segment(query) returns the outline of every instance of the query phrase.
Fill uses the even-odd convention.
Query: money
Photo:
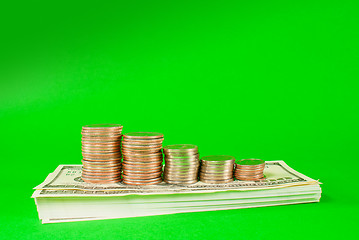
[[[188,144],[178,144],[174,145],[169,145],[164,147],[163,149],[165,156],[164,179],[165,182],[171,184],[192,184],[198,181],[199,157],[198,148],[196,145]]]
[[[83,159],[82,180],[89,183],[104,184],[109,183],[113,183],[121,181],[121,162],[122,156],[121,151],[122,125],[118,124],[94,124],[90,125],[82,126],[82,153]]]
[[[123,134],[122,150],[123,158],[123,183],[130,185],[149,185],[158,184],[162,182],[162,163],[163,159],[162,150],[163,134],[159,133],[149,132],[134,132],[130,133]]]
[[[233,181],[233,171],[234,167],[235,159],[233,156],[223,155],[210,155],[212,156],[208,156],[202,157],[201,161],[200,176],[200,181],[207,183],[214,184],[219,184],[228,183]]]
[[[235,165],[235,178],[239,180],[250,181],[258,181],[264,179],[263,170],[264,172],[265,165],[265,161],[264,161],[260,159],[243,159],[238,161]]]
[[[290,204],[318,202],[321,196],[321,189],[318,182],[294,170],[282,161],[266,161],[264,171],[266,179],[255,181],[249,181],[237,180],[226,183],[227,179],[221,182],[207,183],[201,181],[191,184],[183,184],[177,181],[165,182],[149,185],[141,185],[143,181],[129,180],[130,184],[121,182],[108,182],[104,185],[103,180],[97,180],[95,184],[82,181],[83,171],[82,165],[61,165],[48,175],[44,182],[39,185],[32,196],[35,200],[40,219],[45,223],[66,222],[144,216],[167,214],[186,212],[209,211]],[[152,183],[156,181],[152,179],[155,174],[146,176],[146,181]]]
[[[51,189],[59,191],[65,190],[71,192],[70,196],[74,194],[73,190],[85,191],[92,195],[94,190],[97,194],[126,196],[128,194],[160,194],[183,193],[211,192],[224,191],[232,191],[263,190],[270,188],[283,188],[298,185],[315,184],[318,182],[302,174],[289,167],[284,161],[265,161],[266,166],[264,172],[267,177],[266,179],[258,181],[246,181],[236,180],[224,185],[208,184],[200,181],[191,185],[171,185],[164,182],[158,185],[144,186],[139,187],[127,185],[120,182],[102,185],[93,184],[82,181],[82,165],[59,165],[54,172],[49,175],[44,182],[34,188],[40,190],[51,190]],[[142,172],[133,170],[139,174]],[[80,195],[84,195],[82,191]]]

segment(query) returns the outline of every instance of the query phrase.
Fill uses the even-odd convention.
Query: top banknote
[[[239,191],[262,190],[273,188],[280,188],[292,186],[308,185],[313,184],[318,184],[318,181],[308,177],[298,172],[291,168],[283,161],[266,161],[264,172],[266,179],[258,181],[241,181],[237,180],[230,183],[220,184],[212,184],[204,183],[200,181],[194,184],[188,185],[174,185],[163,182],[157,185],[143,186],[134,186],[121,183],[101,184],[93,184],[84,182],[81,178],[82,172],[82,165],[59,165],[54,172],[48,175],[44,182],[34,188],[37,196],[55,196],[59,195],[64,196],[117,196],[130,195],[165,194],[188,193],[200,193],[226,191]]]

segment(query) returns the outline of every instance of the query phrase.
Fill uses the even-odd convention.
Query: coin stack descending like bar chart
[[[199,159],[198,147],[196,145],[186,144],[178,144],[176,145],[169,145],[164,147],[163,149],[165,156],[164,181],[170,184],[192,184],[198,182]]]
[[[210,155],[212,156],[208,156],[202,157],[201,161],[200,176],[200,181],[207,183],[216,184],[228,183],[233,181],[233,174],[235,159],[233,156],[221,155]]]
[[[163,134],[159,133],[149,132],[135,132],[131,133],[127,133],[123,135],[122,149],[123,157],[123,183],[131,185],[148,185],[157,184],[162,182],[162,163],[163,159],[162,150],[162,143],[164,139]]]
[[[265,161],[260,159],[244,159],[242,160],[241,160],[236,163],[235,176],[236,179],[246,181],[256,181],[264,179],[263,170],[264,172],[265,165]]]
[[[82,149],[83,161],[82,178],[85,182],[92,183],[112,183],[121,181],[121,151],[122,125],[118,124],[93,124],[91,125],[87,125],[82,127]]]

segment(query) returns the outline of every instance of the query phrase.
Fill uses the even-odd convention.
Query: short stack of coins
[[[162,143],[164,139],[163,134],[159,133],[149,132],[135,132],[131,133],[127,133],[123,135],[122,149],[123,157],[123,183],[131,185],[148,185],[157,184],[162,182],[162,163],[163,159],[162,150]]]
[[[238,180],[249,181],[256,181],[264,179],[263,170],[264,172],[265,165],[265,161],[264,161],[260,159],[242,159],[244,160],[239,160],[236,164],[235,174],[235,178]]]
[[[201,181],[205,183],[217,184],[228,183],[233,181],[233,174],[235,159],[233,156],[223,155],[213,155],[209,156],[206,156],[201,158],[200,178],[200,182]]]
[[[165,182],[171,184],[195,184],[198,180],[198,172],[200,164],[199,159],[198,147],[196,145],[186,144],[179,144],[175,145],[169,145],[164,147],[163,149],[165,156],[164,179]]]
[[[94,124],[90,125],[82,126],[82,151],[83,161],[82,178],[85,182],[92,183],[97,183],[101,184],[112,183],[121,181],[121,149],[122,125],[118,124]]]

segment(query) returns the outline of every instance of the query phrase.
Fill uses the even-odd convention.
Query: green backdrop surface
[[[358,6],[356,1],[156,1],[78,2],[18,2],[1,6],[0,105],[1,145],[0,239],[267,239],[351,239],[356,231],[358,220],[357,166],[358,156],[358,32]],[[35,186],[60,164],[81,164],[81,126],[94,123],[122,123],[125,132],[140,131],[162,132],[165,137],[164,144],[190,143],[198,145],[201,155],[222,154],[234,155],[237,159],[254,157],[269,160],[283,159],[293,168],[324,183],[321,203],[249,209],[194,213],[98,221],[41,225],[34,202],[30,197]]]

